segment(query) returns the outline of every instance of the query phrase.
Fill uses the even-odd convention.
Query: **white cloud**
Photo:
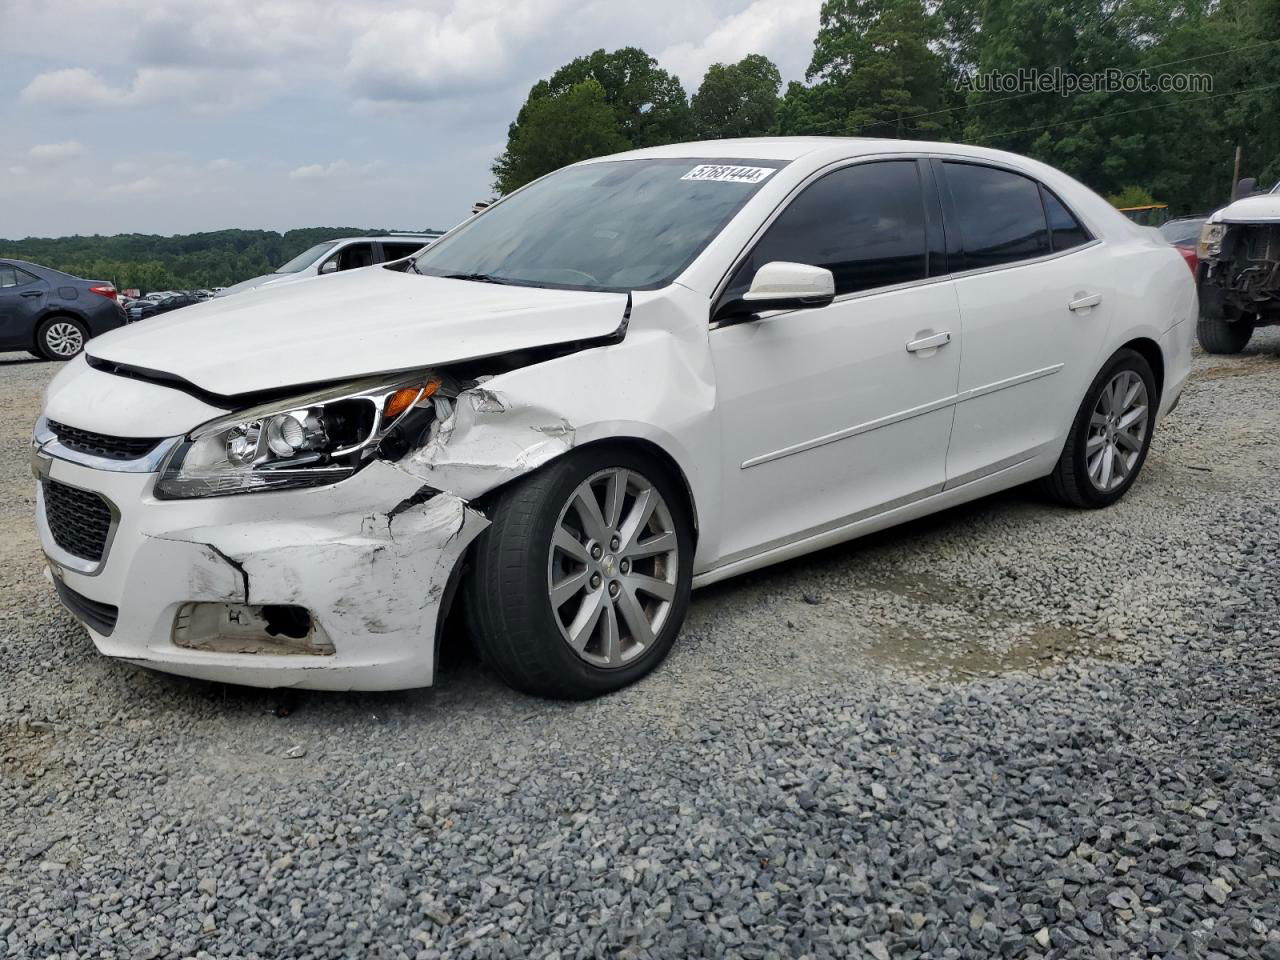
[[[656,57],[664,67],[680,76],[690,94],[697,89],[707,68],[715,62],[733,63],[752,53],[763,53],[778,63],[784,77],[802,75],[811,55],[813,38],[817,29],[821,0],[755,0],[748,7],[724,19],[706,36],[696,41],[681,41],[662,50]]]
[[[15,95],[0,99],[0,129],[25,131],[21,144],[0,142],[0,168],[24,171],[0,180],[0,234],[164,229],[179,232],[235,225],[278,227],[330,223],[446,226],[464,215],[474,199],[490,195],[490,163],[504,144],[507,127],[531,85],[577,56],[630,44],[649,51],[693,93],[707,65],[760,51],[776,62],[787,80],[802,76],[812,50],[820,0],[530,0],[93,0],[0,0],[8,29],[0,28],[0,59]],[[31,144],[56,145],[74,135],[83,145],[82,159],[57,163],[27,155]],[[72,126],[61,113],[81,113]]]
[[[249,71],[236,75],[217,70],[176,67],[145,67],[138,70],[127,85],[112,85],[86,68],[79,67],[40,73],[20,92],[20,99],[24,102],[72,112],[100,109],[115,109],[170,104],[205,110],[213,108],[228,110],[262,99],[278,85],[274,73],[265,70]]]
[[[498,16],[472,18],[460,15],[461,11],[441,15],[429,10],[405,9],[380,18],[355,40],[344,72],[356,95],[373,100],[428,100],[470,89],[487,88],[499,82],[508,69],[509,59],[506,31],[510,26]]]
[[[327,164],[316,163],[297,167],[289,172],[288,178],[292,180],[310,180],[330,178],[344,173],[349,170],[349,166],[343,159]]]
[[[132,180],[111,185],[108,189],[112,194],[153,194],[160,190],[163,182],[158,178],[150,176],[144,176]]]
[[[74,140],[69,140],[64,142],[33,145],[28,152],[29,157],[33,160],[45,163],[56,164],[79,157],[85,152],[82,144]]]

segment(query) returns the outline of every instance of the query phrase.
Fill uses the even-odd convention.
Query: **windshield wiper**
[[[505,279],[482,273],[458,273],[443,276],[446,279],[454,279],[496,284],[509,285],[514,282]]]

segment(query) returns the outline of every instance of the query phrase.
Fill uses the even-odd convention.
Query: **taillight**
[[[97,284],[90,286],[89,291],[112,300],[117,300],[117,291],[112,284]]]

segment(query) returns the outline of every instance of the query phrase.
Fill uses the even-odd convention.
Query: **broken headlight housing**
[[[1226,225],[1221,223],[1205,223],[1202,228],[1197,248],[1197,256],[1201,259],[1216,257],[1220,254],[1223,238],[1226,232]]]
[[[181,499],[229,495],[332,484],[351,476],[372,457],[382,439],[418,404],[427,401],[440,386],[440,379],[421,373],[391,379],[367,380],[254,407],[208,422],[183,439],[163,464],[154,492],[159,499]]]

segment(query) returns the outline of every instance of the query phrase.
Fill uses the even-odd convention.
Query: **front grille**
[[[54,584],[60,600],[71,614],[96,632],[104,636],[111,636],[118,618],[118,607],[92,600],[74,591],[56,578]]]
[[[97,494],[49,480],[43,483],[45,517],[52,536],[59,547],[73,555],[92,562],[102,560],[111,526],[112,514],[108,503]]]
[[[124,461],[138,459],[150,453],[164,438],[142,438],[110,436],[69,426],[49,419],[46,426],[55,434],[62,445],[74,451],[112,460]]]

